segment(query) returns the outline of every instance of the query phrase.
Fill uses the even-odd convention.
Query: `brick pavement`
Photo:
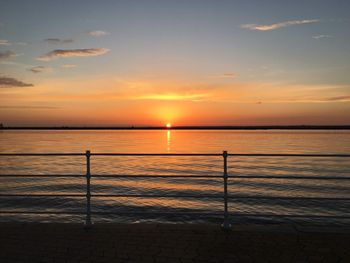
[[[77,224],[19,223],[1,223],[0,228],[0,262],[95,262],[170,262],[188,263],[193,262],[316,262],[350,262],[350,230],[343,228],[306,228],[291,226],[235,225],[232,231],[222,231],[217,225],[165,224],[97,224],[87,231],[82,225]]]

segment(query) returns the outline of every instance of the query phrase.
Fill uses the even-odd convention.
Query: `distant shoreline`
[[[75,126],[59,126],[47,127],[49,126],[33,127],[28,126],[26,127],[0,127],[0,130],[350,130],[350,125],[288,125],[274,126],[269,126],[174,126],[170,128],[165,127],[161,126],[120,126],[122,127],[114,126],[95,126],[97,127],[89,126]]]

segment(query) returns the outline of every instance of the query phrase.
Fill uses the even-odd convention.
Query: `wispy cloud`
[[[18,80],[14,78],[8,77],[0,77],[0,88],[8,88],[25,87],[30,87],[34,85],[32,84],[23,82],[23,81]]]
[[[349,102],[350,100],[350,95],[348,96],[344,95],[346,96],[329,97],[324,99],[324,101],[329,101],[329,102],[333,101],[336,102],[334,101],[345,102]]]
[[[15,44],[23,46],[28,45],[28,42],[27,42],[19,41],[21,42],[17,42],[13,43]]]
[[[236,74],[234,73],[225,73],[221,76],[226,77],[232,77],[230,78],[235,77],[236,77]]]
[[[177,93],[165,93],[161,94],[151,94],[138,96],[134,97],[134,99],[143,100],[176,100],[195,101],[200,101],[207,97],[209,95],[207,94],[201,94]]]
[[[32,72],[33,73],[45,73],[52,72],[52,68],[51,67],[39,66],[35,66],[28,69],[28,70]]]
[[[34,67],[34,65],[24,63],[20,62],[13,61],[7,60],[3,60],[5,61],[0,61],[0,64],[7,65],[7,66],[22,67],[28,69],[26,68]]]
[[[54,50],[41,56],[37,58],[37,60],[46,61],[48,61],[60,58],[77,57],[84,57],[97,56],[105,54],[110,51],[108,50],[110,49],[102,48],[92,48],[88,49],[80,49],[60,50],[61,49]]]
[[[74,64],[73,64],[65,64],[60,67],[65,68],[74,68],[78,66]]]
[[[58,109],[61,107],[53,106],[6,106],[0,105],[0,108],[3,109],[39,109],[37,110],[44,109]]]
[[[241,25],[241,28],[248,29],[252,30],[265,31],[273,30],[290,26],[297,25],[307,24],[320,22],[320,20],[318,19],[310,19],[308,20],[297,20],[285,21],[273,24],[245,24]]]
[[[334,36],[328,35],[316,35],[311,37],[318,40],[319,39],[327,38],[331,38]]]
[[[120,90],[119,96],[125,99],[138,100],[155,100],[166,101],[170,100],[177,101],[212,101],[221,102],[244,103],[255,103],[259,104],[266,103],[333,103],[350,102],[350,96],[347,90],[348,86],[303,86],[284,84],[281,91],[281,83],[236,83],[204,85],[202,84],[179,85],[175,84],[175,86],[170,85],[152,85],[139,87],[135,86],[134,90],[128,89],[128,93],[124,93]],[[169,88],[166,92],[164,89],[165,86]],[[123,87],[132,87],[127,85]]]
[[[67,39],[53,38],[48,38],[43,40],[46,42],[52,44],[59,44],[72,43],[74,40],[71,38]]]
[[[3,45],[8,46],[12,44],[8,41],[10,40],[0,39],[0,45]]]
[[[209,76],[212,78],[236,78],[237,76],[237,74],[233,73],[224,73],[222,74]]]
[[[27,43],[25,42],[12,42],[8,40],[4,39],[0,39],[0,45],[9,46],[14,44],[19,45],[27,45]]]
[[[100,37],[108,35],[110,35],[110,33],[106,31],[98,30],[94,31],[92,31],[88,32],[88,35],[95,37]]]
[[[4,60],[14,57],[18,56],[17,55],[15,52],[11,51],[6,51],[4,52],[0,52],[0,60]]]

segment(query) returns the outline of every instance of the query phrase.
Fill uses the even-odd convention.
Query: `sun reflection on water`
[[[171,148],[170,149],[171,143],[171,131],[169,130],[167,130],[167,152],[170,152]]]

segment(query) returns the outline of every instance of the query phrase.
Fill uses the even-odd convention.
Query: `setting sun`
[[[171,123],[167,123],[166,126],[166,128],[171,128],[172,127]]]

